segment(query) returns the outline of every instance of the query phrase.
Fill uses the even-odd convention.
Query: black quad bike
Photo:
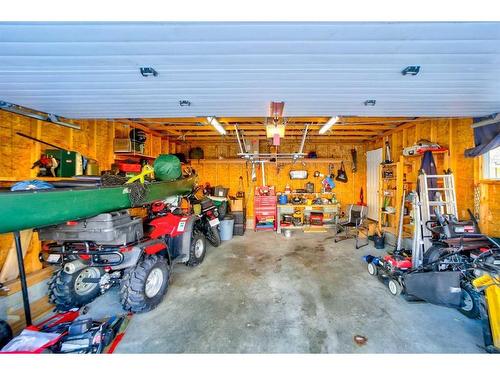
[[[72,308],[84,306],[116,284],[120,285],[121,304],[125,310],[133,312],[145,312],[153,309],[161,302],[169,286],[172,266],[177,263],[183,263],[189,266],[196,266],[204,260],[206,249],[205,237],[197,228],[198,217],[193,215],[185,215],[173,210],[163,202],[157,202],[149,206],[149,214],[147,219],[132,217],[126,210],[102,214],[91,218],[39,229],[39,235],[41,240],[54,242],[44,247],[40,258],[45,262],[62,266],[54,274],[49,283],[49,300],[61,311],[66,311]]]
[[[198,198],[197,196],[203,188],[200,186],[187,196],[187,198],[192,206],[199,205],[200,207],[198,216],[200,220],[195,224],[198,230],[204,234],[207,240],[212,246],[216,247],[220,246],[221,242],[219,227],[220,222],[219,219],[220,215],[217,207],[211,199],[205,196]]]

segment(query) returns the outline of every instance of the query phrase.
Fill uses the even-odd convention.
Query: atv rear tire
[[[194,231],[191,242],[189,255],[189,259],[186,263],[187,266],[193,267],[198,265],[202,263],[206,254],[206,241],[204,235]]]
[[[163,299],[168,289],[170,278],[170,266],[165,258],[157,255],[148,255],[133,268],[126,270],[120,284],[121,303],[124,310],[136,313],[146,312],[155,308]]]
[[[206,238],[209,243],[214,247],[218,247],[221,245],[221,241],[220,234],[218,228],[218,226],[214,226],[212,227],[208,222],[206,225]]]
[[[476,292],[473,287],[468,284],[462,284],[461,287],[462,294],[461,297],[461,306],[457,310],[461,313],[467,317],[471,319],[479,319],[480,315],[479,299]]]
[[[12,340],[13,336],[13,333],[11,328],[8,324],[8,323],[2,320],[0,320],[0,349],[2,349],[8,342]]]
[[[101,294],[100,283],[85,283],[82,279],[89,278],[100,278],[103,274],[102,269],[97,267],[86,267],[71,274],[70,274],[61,269],[53,274],[49,282],[49,302],[55,305],[58,311],[67,311],[76,307],[81,307],[91,302]]]

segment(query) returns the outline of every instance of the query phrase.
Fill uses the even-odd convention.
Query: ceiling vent
[[[154,76],[154,77],[158,76],[158,73],[154,68],[150,67],[141,67],[140,70],[141,75],[145,77],[147,77]]]
[[[412,75],[414,76],[418,74],[420,70],[420,66],[408,66],[400,72],[404,76],[408,75]]]

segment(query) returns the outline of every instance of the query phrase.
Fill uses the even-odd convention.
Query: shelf
[[[301,230],[313,228],[324,229],[330,229],[335,227],[335,224],[324,224],[320,226],[318,225],[303,224],[305,225],[297,226],[292,225],[290,226],[286,226],[280,225],[280,229],[281,231],[288,230]]]
[[[228,163],[243,164],[247,162],[251,163],[251,161],[240,158],[227,158],[225,159],[192,159],[189,161],[193,164],[219,163]],[[301,159],[297,159],[294,164],[299,164],[303,162],[307,164],[314,163],[319,163],[340,164],[343,160],[344,164],[352,163],[351,161],[339,159],[327,158],[305,158]],[[284,159],[283,160],[279,159],[278,162],[279,164],[284,163],[292,163],[292,160]],[[270,163],[272,164],[276,163],[275,161],[269,162],[271,161],[266,160],[266,163]],[[258,156],[258,154],[255,155]]]
[[[115,152],[114,155],[115,159],[134,157],[138,158],[149,159],[156,159],[156,157],[141,154],[137,153],[127,152]]]
[[[396,215],[396,212],[391,212],[381,211],[382,214],[391,215]]]
[[[338,208],[339,204],[330,204],[322,205],[314,204],[310,205],[296,204],[287,204],[283,205],[277,204],[278,208],[284,208],[284,207],[288,208],[292,207],[297,208],[304,208],[311,207],[311,209],[318,208]]]
[[[226,159],[193,159],[189,160],[189,161],[191,165],[208,164],[244,164],[246,161],[244,159],[236,158],[230,158]]]
[[[448,148],[447,150],[438,150],[432,151],[432,154],[445,154],[449,153],[449,152]],[[423,156],[423,153],[417,153],[413,155],[401,155],[406,158],[411,158]]]
[[[390,233],[397,237],[398,234],[398,230],[394,228],[390,227],[383,227],[381,228],[382,232]],[[404,238],[412,238],[413,236],[412,234],[404,231],[403,230],[402,234]]]

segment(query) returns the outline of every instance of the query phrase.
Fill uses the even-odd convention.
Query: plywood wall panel
[[[471,127],[472,119],[435,119],[428,121],[418,122],[404,130],[396,130],[389,138],[392,144],[393,152],[393,158],[399,158],[402,147],[410,146],[422,138],[438,143],[442,146],[450,148],[448,155],[442,154],[434,154],[439,173],[443,173],[444,168],[450,167],[454,174],[455,180],[458,212],[461,219],[468,219],[467,209],[474,209],[474,187],[479,186],[481,194],[480,226],[485,233],[495,236],[500,236],[500,191],[500,185],[495,182],[481,180],[480,164],[477,159],[464,157],[465,150],[474,146],[473,131]],[[368,144],[368,149],[371,150],[382,146],[382,139],[378,139]],[[416,160],[416,165],[420,166],[420,160]]]
[[[52,147],[18,136],[15,132],[20,132],[53,144],[71,149],[81,153],[85,156],[96,159],[99,163],[101,169],[109,169],[114,159],[113,154],[113,141],[114,133],[112,122],[104,120],[85,120],[73,121],[81,126],[81,130],[76,130],[6,112],[0,110],[0,177],[19,179],[28,179],[36,176],[37,169],[31,169],[32,164],[39,159],[42,151]],[[12,242],[12,234],[2,234],[0,238],[0,267],[2,266]],[[40,266],[36,260],[37,257],[35,253],[27,263],[27,270],[32,271]],[[38,243],[33,243],[33,252],[36,252]]]
[[[208,182],[211,186],[222,185],[230,188],[229,193],[234,196],[239,189],[239,177],[243,176],[244,188],[247,199],[247,213],[248,217],[253,217],[253,192],[255,186],[260,186],[262,182],[262,173],[260,165],[256,165],[257,180],[255,182],[249,181],[251,177],[251,164],[216,161],[212,162],[206,161],[202,162],[192,161],[192,166],[198,173],[200,183]],[[334,190],[338,200],[345,204],[359,202],[360,187],[366,191],[366,148],[363,144],[354,146],[358,153],[358,171],[352,174],[351,151],[352,145],[339,145],[332,142],[318,144],[311,144],[306,151],[315,151],[319,157],[326,158],[344,159],[349,181],[345,184],[338,182]],[[293,189],[303,189],[307,181],[314,182],[316,191],[320,191],[321,178],[314,178],[314,171],[318,171],[324,174],[328,173],[329,162],[314,162],[309,161],[303,166],[299,161],[295,164],[286,163],[277,167],[275,163],[265,163],[266,184],[276,186],[277,191],[283,191],[287,184]],[[289,171],[298,169],[307,169],[309,176],[307,180],[290,180]],[[212,150],[221,148],[221,144],[195,144],[190,147],[202,147],[206,156],[211,155],[217,155]],[[281,153],[294,148],[295,143],[284,142],[280,148]],[[260,148],[262,152],[270,150],[265,143]],[[335,175],[340,167],[340,163],[334,163]],[[234,145],[228,144],[224,150],[235,149]],[[236,150],[230,155],[234,159],[236,155]]]

